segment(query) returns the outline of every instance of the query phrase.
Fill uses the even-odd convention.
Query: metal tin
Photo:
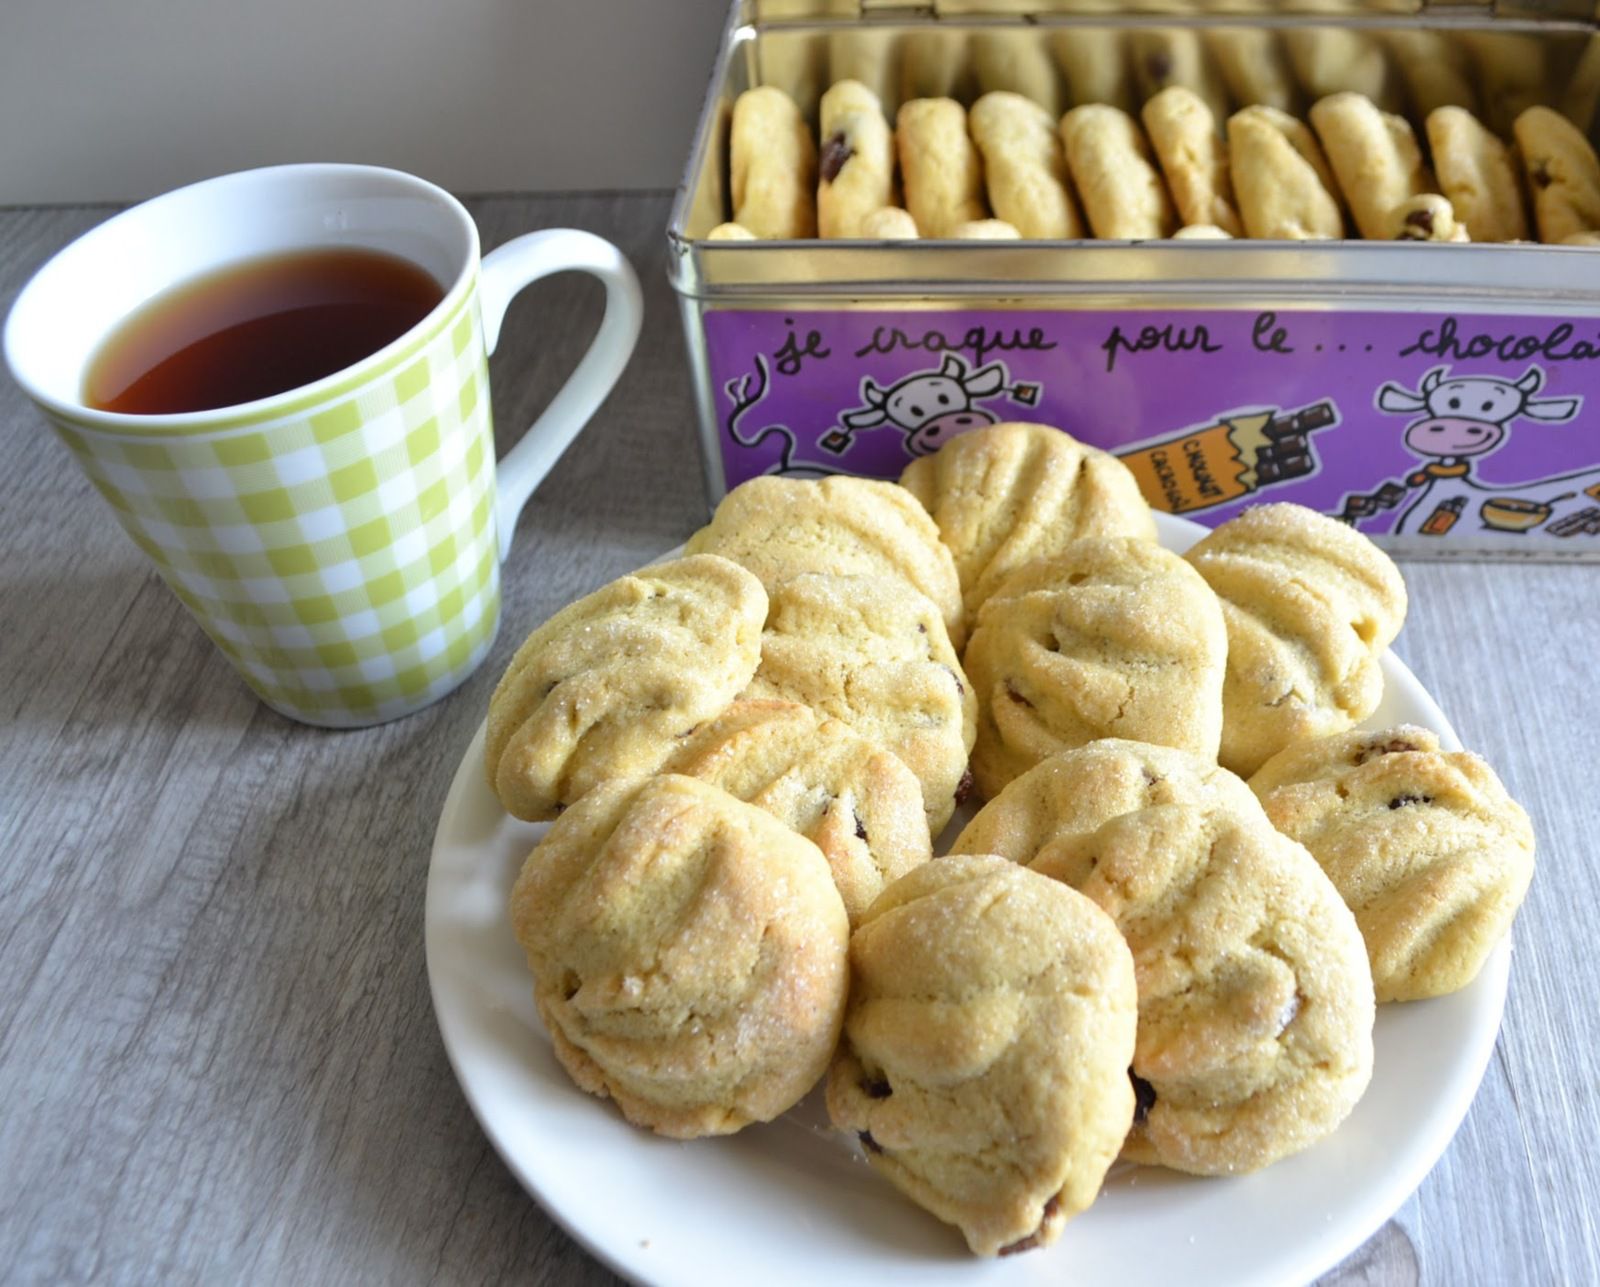
[[[734,1],[667,236],[694,377],[711,499],[756,473],[898,475],[907,461],[966,429],[1001,419],[1043,420],[1124,457],[1156,505],[1212,525],[1261,500],[1290,499],[1344,517],[1398,553],[1600,558],[1600,251],[1576,247],[1349,242],[708,242],[703,236],[729,214],[726,146],[733,99],[752,84],[780,84],[813,116],[822,88],[846,74],[874,85],[891,114],[903,96],[1012,88],[1062,109],[1082,100],[1136,105],[1163,82],[1186,76],[1227,110],[1249,86],[1234,54],[1258,54],[1256,87],[1298,109],[1325,93],[1356,87],[1420,126],[1424,108],[1465,97],[1504,138],[1516,113],[1539,101],[1590,128],[1600,101],[1600,47],[1592,10],[1568,4],[1402,6],[1382,0],[1271,5],[1258,0],[1120,7],[1114,16],[1084,0],[1043,9],[969,1],[912,7],[862,0],[840,15],[840,0]]]

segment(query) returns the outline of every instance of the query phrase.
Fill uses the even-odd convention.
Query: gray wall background
[[[693,124],[708,77],[727,0],[0,0],[0,204],[135,200],[208,175],[285,161],[340,160],[396,166],[462,192],[659,188],[674,186],[686,158]]]

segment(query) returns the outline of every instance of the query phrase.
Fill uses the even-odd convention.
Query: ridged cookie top
[[[975,731],[977,703],[932,602],[893,578],[838,576],[814,573],[797,576],[773,587],[758,669],[745,696],[797,702],[838,720],[899,757],[920,781],[928,827],[936,835],[948,821],[961,796]]]
[[[1222,807],[1265,820],[1246,783],[1205,757],[1177,749],[1119,739],[1104,739],[1051,756],[1019,777],[986,804],[956,838],[951,853],[994,853],[1026,866],[1043,857],[1053,864],[1052,873],[1075,885],[1080,877],[1078,865],[1089,861],[1083,843],[1104,824],[1117,816],[1158,805],[1174,803]]]
[[[972,767],[979,790],[988,798],[1048,755],[1109,736],[1174,746],[1214,760],[1221,735],[1226,633],[1218,600],[1203,580],[1183,559],[1151,541],[1107,537],[1074,542],[1054,558],[1030,564],[1008,577],[983,605],[962,661],[981,706]]]
[[[990,1255],[1054,1243],[1064,1222],[1091,1203],[1127,1132],[1134,1105],[1128,1069],[1133,1048],[1136,995],[1131,958],[1113,923],[1086,898],[1000,858],[981,856],[938,859],[896,882],[874,903],[851,939],[853,985],[843,1044],[828,1076],[828,1113],[838,1127],[856,1134],[874,1168],[934,1215],[961,1228],[973,1252]]]
[[[613,1098],[631,1122],[679,1138],[730,1133],[751,1122],[770,1120],[794,1105],[822,1075],[837,1043],[848,984],[846,913],[819,849],[765,812],[700,781],[669,775],[599,787],[557,820],[524,865],[511,897],[512,923],[535,977],[535,998],[564,1068],[585,1091]]]
[[[920,782],[896,755],[852,731],[847,725],[789,701],[740,700],[694,732],[665,766],[665,770],[704,780],[769,813],[819,846],[828,861],[852,924],[888,883],[932,856]]]
[[[739,485],[721,501],[710,523],[689,538],[686,553],[715,553],[731,559],[754,572],[768,589],[798,574],[809,572],[896,577],[928,597],[936,606],[957,648],[964,640],[959,583],[950,553],[940,542],[938,529],[912,496],[894,483],[840,476],[814,481],[762,476]]]
[[[714,556],[696,556],[653,566],[618,579],[561,610],[531,634],[516,653],[490,699],[485,746],[487,780],[507,811],[526,820],[548,820],[606,778],[652,773],[675,747],[677,738],[720,711],[746,685],[756,669],[768,597],[756,577],[733,562]]]
[[[1294,741],[1345,731],[1372,713],[1381,698],[1383,682],[1377,659],[1401,629],[1406,609],[1406,591],[1398,569],[1368,538],[1339,522],[1296,504],[1269,504],[1249,509],[1200,540],[1186,556],[1222,601],[1229,643],[1220,762],[1244,776],[1254,772],[1266,759]]]
[[[1371,1080],[1374,995],[1359,930],[1331,884],[1304,848],[1273,830],[1258,813],[1172,803],[1127,813],[1108,822],[1083,843],[1089,861],[1063,866],[1042,853],[1032,870],[1066,880],[1110,914],[1133,952],[1139,991],[1138,1039],[1132,1067],[1140,1105],[1123,1156],[1196,1174],[1236,1174],[1258,1169],[1325,1138],[1348,1114]]]
[[[1353,912],[1364,937],[1379,1002],[1410,1000],[1447,994],[1469,984],[1507,930],[1524,896],[1533,871],[1535,840],[1529,819],[1485,762],[1468,752],[1444,752],[1432,731],[1404,725],[1373,732],[1354,732],[1294,745],[1270,759],[1249,782],[1276,828],[1308,847]]]
[[[985,600],[1011,572],[1029,561],[1058,554],[1069,542],[1091,536],[1128,536],[1154,540],[1154,520],[1131,472],[1112,455],[1087,446],[1051,426],[1021,422],[1007,422],[961,434],[932,455],[913,461],[902,474],[900,482],[927,510],[954,557],[969,626]]]

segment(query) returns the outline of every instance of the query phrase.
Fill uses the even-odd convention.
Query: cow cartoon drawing
[[[1502,446],[1519,418],[1552,425],[1573,421],[1582,409],[1582,397],[1544,398],[1536,396],[1545,384],[1545,372],[1535,365],[1515,380],[1483,375],[1452,376],[1447,365],[1426,371],[1415,391],[1388,381],[1376,391],[1375,406],[1385,413],[1414,416],[1403,432],[1404,446],[1424,463],[1402,480],[1389,480],[1372,492],[1346,494],[1338,517],[1356,526],[1386,509],[1401,508],[1391,533],[1443,536],[1453,530],[1471,529],[1471,522],[1458,525],[1473,504],[1482,528],[1501,532],[1530,530],[1554,518],[1564,502],[1578,501],[1578,509],[1593,505],[1593,492],[1586,495],[1577,480],[1600,473],[1593,470],[1508,485],[1484,484],[1475,477],[1475,463]],[[1546,529],[1557,535],[1589,533],[1587,516],[1569,532],[1556,520]]]
[[[973,370],[961,357],[947,352],[937,372],[916,372],[885,388],[866,376],[860,385],[861,406],[842,413],[839,426],[821,439],[819,445],[838,455],[849,449],[855,431],[888,425],[903,431],[907,453],[914,457],[932,454],[951,438],[963,432],[999,421],[996,414],[975,404],[978,400],[1004,394],[1025,406],[1036,406],[1041,388],[1032,382],[1011,384],[1004,364],[998,361]]]
[[[776,440],[779,457],[762,472],[788,477],[819,479],[840,471],[832,464],[795,459],[797,441],[795,432],[786,424],[769,423],[752,432],[745,431],[741,424],[746,415],[765,401],[771,390],[769,367],[765,357],[758,353],[754,359],[754,371],[726,381],[722,389],[731,406],[725,424],[727,435],[739,447],[749,451],[761,449],[770,440]]]

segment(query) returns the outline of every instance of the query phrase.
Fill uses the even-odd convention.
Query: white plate
[[[483,780],[481,726],[457,770],[435,836],[426,901],[427,961],[437,1019],[453,1066],[482,1128],[523,1185],[584,1246],[622,1275],[657,1284],[814,1285],[1074,1283],[1075,1287],[1304,1283],[1333,1266],[1364,1242],[1408,1197],[1446,1148],[1477,1090],[1498,1032],[1509,968],[1509,943],[1497,948],[1472,986],[1447,998],[1379,1007],[1375,1072],[1369,1091],[1343,1126],[1317,1147],[1243,1179],[1196,1179],[1154,1168],[1118,1166],[1092,1208],[1070,1223],[1056,1246],[990,1263],[970,1257],[958,1233],[912,1205],[828,1130],[818,1091],[781,1120],[720,1139],[675,1143],[628,1126],[611,1104],[577,1091],[557,1064],[532,1002],[530,977],[509,925],[506,902],[523,858],[544,829],[506,816]],[[1460,745],[1439,707],[1401,662],[1384,656],[1385,698],[1369,725],[1414,722],[1434,729],[1452,750]],[[1158,514],[1162,543],[1185,549],[1204,529]]]

